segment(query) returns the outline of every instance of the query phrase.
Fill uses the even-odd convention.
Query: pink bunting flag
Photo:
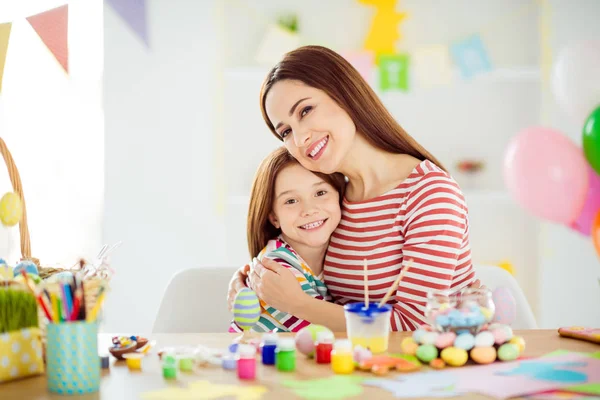
[[[52,53],[68,74],[68,5],[64,5],[27,18],[27,20],[47,47]]]

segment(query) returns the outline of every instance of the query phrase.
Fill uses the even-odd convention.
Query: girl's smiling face
[[[294,164],[284,168],[277,176],[275,184],[275,197],[273,203],[273,211],[269,217],[270,222],[277,228],[281,229],[283,237],[296,251],[301,252],[303,248],[322,248],[328,245],[330,237],[339,223],[341,218],[340,199],[338,191],[332,186],[319,177],[300,165]]]
[[[274,84],[267,96],[265,103],[265,108],[270,121],[293,157],[309,170],[328,174],[338,172],[356,137],[356,127],[348,113],[323,91],[293,80],[283,80]]]

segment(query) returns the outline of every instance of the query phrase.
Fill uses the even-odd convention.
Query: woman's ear
[[[281,228],[280,227],[280,225],[278,221],[276,216],[272,213],[270,213],[269,216],[269,220],[273,226],[277,229]]]

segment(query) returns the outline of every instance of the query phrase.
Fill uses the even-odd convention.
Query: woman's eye
[[[326,192],[328,191],[323,190],[321,190],[317,192],[317,196],[322,196],[328,193]]]
[[[280,136],[283,140],[287,135],[291,133],[291,129],[287,129],[283,131],[282,131]]]
[[[300,116],[301,118],[308,114],[312,109],[312,106],[307,106],[301,110]]]
[[[292,204],[296,203],[296,200],[294,199],[290,199],[286,201],[285,204]]]

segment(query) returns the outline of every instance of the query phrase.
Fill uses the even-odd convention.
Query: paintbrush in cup
[[[382,307],[385,303],[386,304],[389,299],[392,295],[397,289],[406,272],[411,268],[413,264],[413,260],[412,259],[408,261],[408,265],[407,265],[403,268],[395,281],[379,304],[378,307]]]

